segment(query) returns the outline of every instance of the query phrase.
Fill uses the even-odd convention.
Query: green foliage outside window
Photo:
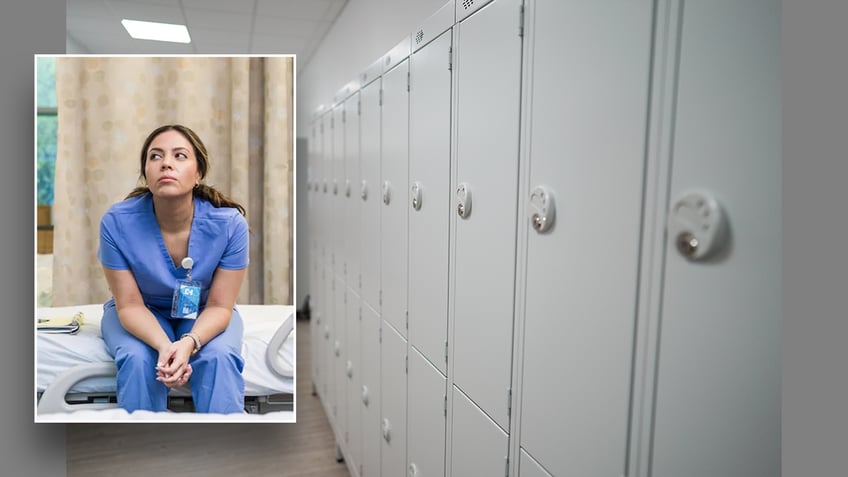
[[[38,108],[37,121],[37,153],[36,158],[37,166],[37,204],[52,205],[54,198],[54,183],[57,142],[57,107],[55,85],[55,58],[49,57],[37,57],[37,104]]]

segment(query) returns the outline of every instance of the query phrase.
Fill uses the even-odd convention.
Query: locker
[[[602,2],[538,0],[528,9],[526,33],[534,44],[527,62],[529,98],[528,105],[526,191],[522,194],[519,230],[527,242],[524,312],[524,351],[520,445],[555,475],[621,475],[625,472],[638,275],[653,13],[651,0]]]
[[[332,396],[333,409],[337,441],[343,443],[347,432],[347,344],[345,340],[347,329],[346,289],[343,280],[336,275],[333,280],[333,296],[335,303],[333,318],[333,330],[331,334],[333,351],[333,377],[335,386]]]
[[[363,301],[361,307],[362,314],[361,331],[361,387],[360,391],[361,427],[361,442],[362,452],[360,477],[380,477],[382,435],[381,437],[380,388],[380,319],[378,315],[368,304]]]
[[[455,221],[454,339],[453,382],[504,429],[508,429],[507,409],[511,375],[515,264],[521,43],[516,27],[519,16],[519,2],[512,0],[496,0],[476,12],[455,27],[457,45],[454,65],[456,78],[456,175],[454,191],[461,191],[462,199],[453,194],[451,215]],[[461,209],[466,213],[464,217],[458,216]]]
[[[518,477],[551,477],[551,474],[547,472],[523,449],[521,448],[519,460],[519,470]]]
[[[322,217],[327,218],[321,223],[322,235],[322,258],[325,262],[326,266],[332,267],[334,262],[334,238],[337,231],[337,225],[334,221],[334,215],[332,207],[332,183],[334,171],[333,166],[333,149],[332,110],[330,110],[322,116],[322,179],[320,199],[322,210]]]
[[[323,372],[321,354],[323,341],[322,330],[322,317],[319,293],[321,280],[320,275],[321,268],[317,256],[317,251],[312,251],[309,265],[311,268],[309,276],[310,288],[310,305],[311,309],[310,324],[310,351],[312,363],[311,371],[313,387],[312,391],[321,394],[320,384]]]
[[[409,343],[416,348],[446,376],[449,259],[449,229],[451,213],[450,206],[450,135],[451,73],[449,65],[452,42],[452,31],[448,30],[413,54],[410,61],[410,141],[409,260]]]
[[[322,349],[323,361],[321,365],[325,372],[321,383],[323,388],[322,401],[327,415],[334,429],[336,412],[334,407],[335,397],[335,379],[334,368],[335,357],[333,344],[335,339],[334,328],[334,315],[335,301],[333,287],[333,273],[329,264],[325,262],[321,273],[323,295],[322,328],[323,332]]]
[[[408,394],[407,416],[408,420],[408,455],[407,474],[413,477],[424,477],[445,476],[445,454],[447,389],[445,376],[419,353],[414,347],[409,353]]]
[[[408,157],[409,94],[407,89],[408,73],[408,60],[403,60],[391,70],[383,74],[382,81],[383,93],[382,98],[381,217],[381,288],[382,292],[381,317],[388,322],[405,337],[406,333],[408,249],[408,211],[407,207]]]
[[[346,306],[347,313],[346,320],[346,354],[345,371],[347,380],[346,385],[347,431],[345,438],[345,443],[349,452],[348,467],[356,470],[362,461],[361,418],[362,414],[361,387],[361,372],[362,368],[361,359],[361,349],[360,332],[362,319],[360,298],[350,286],[346,290],[347,295]]]
[[[406,372],[407,362],[407,341],[389,324],[384,319],[382,323],[381,364],[381,418],[380,422],[381,438],[381,471],[383,476],[404,476],[406,471],[406,444],[407,376]]]
[[[343,119],[344,103],[338,103],[333,107],[331,120],[332,130],[332,140],[333,144],[332,151],[332,178],[328,193],[330,199],[333,229],[331,241],[333,245],[332,265],[335,276],[344,277],[347,260],[345,239],[347,235],[346,230],[345,205],[344,196],[341,190],[346,177],[345,166],[345,136]]]
[[[686,4],[682,10],[677,71],[675,124],[670,163],[665,166],[669,182],[666,208],[659,211],[670,233],[664,243],[664,269],[660,324],[651,476],[780,476],[781,462],[781,163],[780,2],[769,0],[742,2],[724,1]],[[695,205],[699,212],[722,210],[729,233],[716,242],[712,255],[689,259],[684,248],[678,248],[680,235],[675,230],[677,204],[693,190],[705,201]],[[719,209],[708,208],[710,198],[719,204]],[[705,244],[708,235],[694,232]]]
[[[360,124],[361,146],[361,159],[360,163],[361,177],[359,192],[361,203],[361,244],[361,259],[360,263],[362,279],[361,288],[361,299],[375,310],[380,311],[379,295],[380,279],[380,214],[382,202],[380,200],[380,158],[381,154],[380,139],[381,120],[379,99],[380,97],[381,81],[379,77],[374,82],[364,85],[360,93],[361,105]]]
[[[508,436],[486,413],[469,400],[458,388],[453,387],[451,437],[453,448],[451,454],[451,466],[449,475],[456,477],[469,476],[498,476],[507,474]]]
[[[348,286],[359,293],[360,283],[360,264],[359,254],[361,230],[360,209],[361,200],[358,194],[360,179],[360,170],[359,159],[360,155],[359,100],[359,93],[355,91],[344,103],[344,113],[343,117],[345,153],[344,157],[345,177],[340,196],[345,204],[344,208],[345,232],[343,239],[346,260],[345,275],[345,281]]]

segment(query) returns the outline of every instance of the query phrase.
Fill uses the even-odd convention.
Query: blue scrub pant
[[[234,309],[228,328],[204,345],[189,361],[193,369],[189,382],[196,412],[207,413],[244,413],[244,382],[242,374],[244,363],[241,353],[243,322],[238,312]],[[114,300],[109,300],[104,306],[104,312],[101,324],[101,332],[110,353],[114,358],[118,368],[117,381],[117,400],[119,407],[131,412],[140,409],[154,411],[166,411],[169,388],[156,380],[156,366],[159,355],[157,351],[125,330],[119,320]],[[172,341],[191,330],[195,320],[170,318],[170,310],[148,307]]]

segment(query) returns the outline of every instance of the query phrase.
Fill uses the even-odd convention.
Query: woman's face
[[[190,194],[193,188],[200,180],[195,154],[192,144],[180,132],[173,130],[168,130],[157,135],[151,142],[146,154],[145,174],[148,186],[155,197],[175,197],[186,194]]]

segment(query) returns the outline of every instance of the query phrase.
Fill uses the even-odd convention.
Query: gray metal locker
[[[507,475],[508,435],[482,410],[473,403],[460,391],[455,386],[453,389],[452,408],[451,437],[452,445],[450,467],[448,475],[455,477],[476,476],[494,476]]]
[[[378,315],[364,300],[361,305],[362,318],[361,323],[361,364],[360,368],[361,386],[360,392],[361,426],[361,444],[362,452],[360,477],[380,477],[382,434],[381,436],[380,385],[380,324],[381,320]]]
[[[521,448],[519,460],[519,468],[518,477],[552,477],[551,474],[546,471],[523,449]]]
[[[409,170],[410,184],[407,202],[409,207],[409,342],[446,376],[449,276],[449,259],[451,208],[450,166],[451,88],[451,56],[454,7],[452,1],[429,19],[414,37],[420,47],[410,57],[410,157]]]
[[[453,382],[504,429],[508,429],[508,408],[511,379],[515,265],[521,42],[517,29],[520,13],[520,2],[515,0],[495,0],[466,18],[454,28],[456,39],[454,70],[456,77],[456,172],[451,214],[455,221],[454,296],[453,341]]]
[[[381,408],[381,471],[383,476],[403,476],[406,471],[406,448],[407,428],[406,423],[407,401],[407,341],[390,325],[382,319],[381,368],[381,396],[380,400]]]
[[[347,380],[346,387],[347,427],[345,437],[345,443],[349,452],[348,459],[349,468],[357,469],[362,460],[362,441],[361,437],[362,427],[361,373],[362,369],[361,358],[361,339],[360,334],[362,318],[362,311],[360,298],[349,285],[346,290],[346,351],[345,371]]]
[[[345,136],[343,119],[344,103],[338,103],[333,107],[331,120],[332,130],[332,140],[333,144],[332,163],[333,171],[329,194],[331,206],[331,220],[333,227],[331,241],[333,245],[332,266],[336,277],[344,277],[347,258],[345,241],[347,236],[346,227],[344,196],[341,189],[346,177],[345,166]]]
[[[653,280],[663,286],[658,313],[659,338],[652,454],[648,475],[752,477],[780,476],[781,466],[781,162],[780,2],[771,0],[723,1],[666,4],[682,22],[679,34],[668,41],[679,46],[672,149],[660,170],[668,182],[659,182],[657,188],[670,191],[656,212],[666,219],[667,236],[663,244],[664,272]]]
[[[526,39],[533,44],[526,59],[527,89],[524,159],[519,233],[526,238],[523,362],[522,366],[520,444],[554,475],[617,476],[625,473],[637,291],[650,76],[653,5],[652,0],[592,2],[537,0],[526,9]]]
[[[380,213],[382,204],[380,194],[381,119],[380,110],[380,99],[382,62],[378,60],[363,76],[363,86],[360,92],[361,109],[360,116],[360,137],[361,143],[360,172],[361,176],[360,185],[358,189],[361,202],[361,243],[360,264],[362,277],[360,291],[362,300],[375,310],[380,311],[379,295],[380,279]]]
[[[318,358],[320,347],[320,329],[318,305],[319,296],[318,295],[320,250],[317,244],[319,240],[318,228],[320,213],[316,179],[320,173],[320,125],[318,119],[313,119],[310,129],[309,159],[307,189],[308,195],[308,212],[306,217],[309,237],[309,261],[306,265],[310,270],[308,277],[309,282],[308,289],[311,312],[310,330],[311,344],[311,360],[312,364],[311,371],[313,386],[313,391],[317,391],[318,377],[320,373],[320,362]]]
[[[326,265],[332,268],[334,260],[334,236],[338,226],[333,222],[332,195],[332,183],[334,171],[333,157],[334,153],[333,149],[332,110],[328,110],[322,117],[322,179],[320,199],[322,210],[322,217],[326,217],[321,226],[321,232],[322,257]]]
[[[333,427],[336,413],[333,408],[335,384],[334,365],[335,357],[333,343],[335,339],[333,326],[335,302],[333,288],[333,271],[325,260],[321,275],[321,286],[323,298],[322,319],[323,325],[322,360],[321,367],[325,372],[321,383],[322,389],[322,401],[327,415]]]
[[[347,344],[345,340],[347,327],[346,287],[341,277],[335,275],[333,285],[333,296],[335,300],[335,306],[333,318],[333,330],[331,334],[333,350],[333,376],[335,387],[332,394],[333,413],[335,422],[336,435],[339,442],[345,442],[345,436],[347,432]]]
[[[407,416],[408,422],[407,461],[407,474],[412,477],[432,477],[445,475],[447,388],[445,376],[413,347],[409,352],[408,395]]]
[[[406,333],[408,249],[408,147],[409,102],[408,83],[408,60],[401,59],[396,63],[389,63],[390,70],[382,75],[382,105],[381,206],[381,317],[392,325],[405,337]],[[407,41],[406,56],[410,52]],[[399,57],[401,53],[395,53],[395,57]],[[392,58],[387,54],[387,60]]]
[[[345,228],[344,241],[346,262],[345,273],[346,285],[360,293],[360,246],[361,228],[360,214],[361,200],[359,195],[360,171],[359,91],[352,94],[344,103],[344,111],[343,115],[345,152],[344,158],[345,166],[345,178],[340,195],[345,203],[344,212]]]

